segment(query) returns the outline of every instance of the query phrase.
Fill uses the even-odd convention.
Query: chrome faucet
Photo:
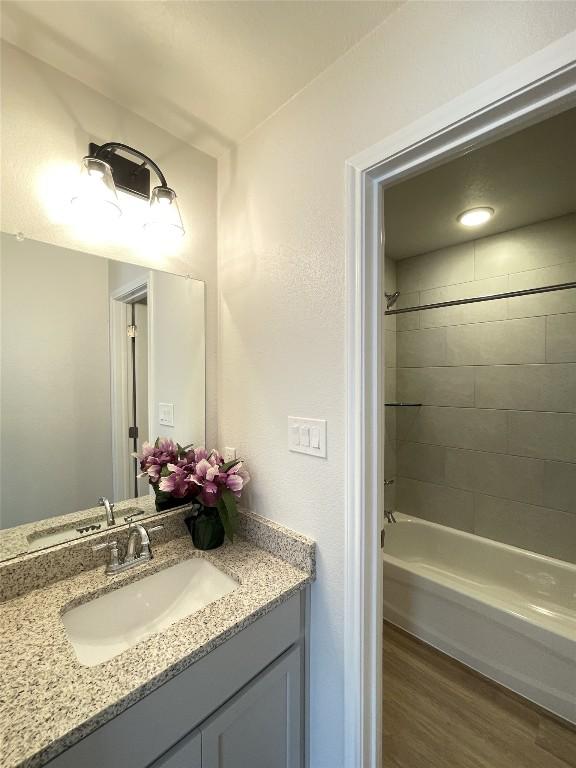
[[[100,497],[98,502],[99,506],[103,506],[106,512],[107,526],[115,526],[114,508],[114,504],[109,501],[106,497]]]
[[[108,575],[114,575],[151,560],[153,556],[151,550],[149,534],[160,530],[165,527],[161,524],[147,529],[140,523],[131,523],[129,527],[129,535],[125,558],[123,562],[120,562],[117,542],[114,540],[97,545],[92,548],[94,552],[106,549],[110,549],[110,560],[106,567],[105,572]]]
[[[390,510],[384,509],[383,513],[386,521],[390,523],[395,523],[397,522],[394,515],[394,510]],[[385,478],[384,482],[384,486],[386,487],[394,484],[394,479],[386,480]]]

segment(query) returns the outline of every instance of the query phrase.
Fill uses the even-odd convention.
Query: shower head
[[[387,309],[388,310],[392,308],[396,302],[400,295],[400,291],[395,292],[391,294],[387,293],[384,294],[386,299]]]

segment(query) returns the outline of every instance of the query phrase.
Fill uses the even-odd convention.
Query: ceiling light
[[[469,227],[474,227],[479,226],[487,222],[494,214],[494,209],[490,207],[478,207],[476,208],[470,209],[463,212],[458,215],[457,220],[463,225]]]
[[[105,218],[116,218],[122,213],[116,192],[116,188],[150,201],[148,216],[144,224],[146,234],[154,234],[156,243],[171,241],[184,235],[184,230],[176,198],[175,192],[169,188],[162,172],[155,162],[139,150],[117,142],[109,142],[99,146],[93,143],[89,145],[89,155],[82,160],[81,172],[78,188],[71,201],[72,207],[83,216],[96,222]],[[155,187],[150,191],[150,167],[160,180],[160,185]],[[118,150],[133,156],[141,162],[136,162],[118,154]]]

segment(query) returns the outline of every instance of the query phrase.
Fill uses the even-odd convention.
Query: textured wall
[[[398,412],[398,474],[396,504],[400,511],[566,560],[576,561],[576,288],[565,291],[417,312],[397,317],[397,398],[424,403],[422,407]],[[397,277],[404,304],[417,305],[576,281],[576,214],[397,262]]]
[[[216,438],[216,350],[217,328],[216,217],[216,161],[69,76],[58,71],[7,43],[1,41],[1,186],[2,200],[0,229],[7,233],[23,232],[27,238],[128,262],[193,276],[207,282],[207,326],[208,440]],[[82,156],[86,154],[89,141],[99,142],[117,140],[139,148],[155,159],[176,191],[187,233],[177,248],[164,251],[150,247],[146,240],[123,224],[127,217],[120,219],[119,230],[108,236],[106,230],[86,231],[70,225],[68,204]],[[125,202],[132,209],[143,202],[129,197]]]
[[[219,443],[238,447],[253,473],[249,502],[253,510],[316,538],[319,547],[318,580],[312,592],[311,665],[311,768],[340,768],[343,764],[343,721],[345,529],[344,521],[346,380],[345,375],[344,233],[345,219],[344,164],[347,158],[565,34],[576,27],[575,3],[494,2],[408,3],[250,135],[226,160],[219,164],[220,229],[219,234],[220,324],[219,367]],[[328,458],[324,460],[287,452],[287,415],[322,417],[328,419]]]

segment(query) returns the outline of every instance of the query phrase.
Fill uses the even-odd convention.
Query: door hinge
[[[134,323],[133,325],[128,325],[127,328],[127,332],[128,338],[135,338],[137,335],[137,327]]]
[[[136,426],[132,426],[130,427],[129,428],[129,438],[136,439],[138,438],[138,427]]]
[[[384,548],[385,538],[385,531],[384,527],[381,531],[380,538],[380,544],[381,548]]]

